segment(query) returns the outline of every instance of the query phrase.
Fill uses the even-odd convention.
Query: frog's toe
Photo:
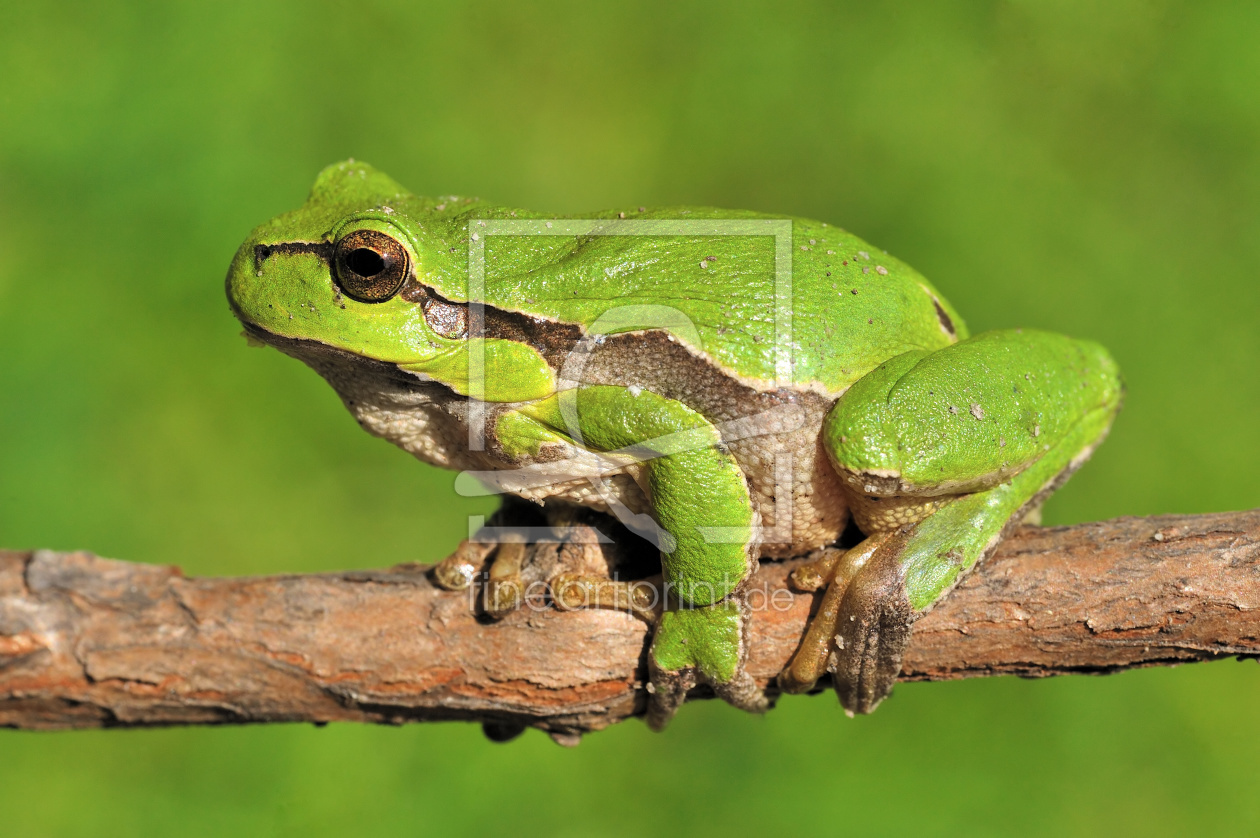
[[[717,681],[709,679],[693,667],[676,672],[662,670],[652,665],[652,678],[649,685],[649,699],[646,720],[651,729],[659,732],[667,726],[685,700],[688,691],[702,681],[708,682],[717,696],[738,709],[754,713],[764,713],[769,709],[770,703],[764,692],[750,675],[741,668],[728,681]]]
[[[527,547],[524,537],[514,533],[508,533],[501,538],[488,572],[484,594],[484,605],[487,615],[495,619],[500,619],[521,606],[524,597],[525,587],[521,572],[527,556]]]
[[[464,591],[470,587],[486,559],[493,550],[496,545],[463,540],[454,552],[438,563],[432,568],[433,580],[437,586],[448,591]]]
[[[792,570],[788,578],[791,585],[798,592],[813,592],[828,584],[834,572],[837,563],[843,556],[845,551],[832,547],[826,547],[811,554],[809,560],[800,564]]]
[[[897,550],[879,550],[851,581],[838,613],[833,683],[842,705],[849,713],[870,713],[890,694],[900,672],[915,616],[907,595],[904,573]]]
[[[660,577],[629,582],[604,577],[571,573],[559,573],[551,578],[548,583],[554,605],[560,611],[571,611],[595,608],[623,611],[632,614],[650,625],[655,622],[661,610],[659,589]]]
[[[662,670],[653,659],[650,664],[651,677],[648,686],[649,698],[646,719],[648,726],[653,730],[659,732],[665,729],[685,700],[687,691],[697,683],[696,671],[690,668],[679,671]]]
[[[527,585],[521,573],[529,557],[529,549],[523,537],[516,533],[510,532],[495,540],[464,540],[454,552],[432,568],[432,579],[437,586],[448,591],[466,591],[472,586],[489,559],[489,566],[485,576],[482,604],[487,615],[494,619],[501,619],[522,604]]]
[[[738,709],[754,713],[764,713],[769,709],[770,703],[764,691],[748,673],[741,668],[730,681],[722,683],[716,683],[712,685],[716,695],[720,698]]]
[[[659,732],[667,726],[679,708],[685,701],[688,691],[702,681],[707,681],[714,691],[715,695],[738,709],[758,714],[766,712],[771,707],[763,689],[741,667],[729,681],[715,681],[705,677],[694,667],[675,672],[662,670],[652,665],[652,677],[648,687],[649,699],[646,720],[651,729]]]

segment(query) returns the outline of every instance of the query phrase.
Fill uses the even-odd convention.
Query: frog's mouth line
[[[242,321],[243,330],[248,337],[274,348],[289,356],[304,360],[311,355],[338,356],[344,359],[374,363],[385,363],[375,361],[312,339],[288,337],[268,330],[252,322]]]
[[[239,313],[234,310],[234,314],[237,314],[244,332],[250,338],[265,344],[274,346],[278,340],[292,340],[280,336],[240,317]]]
[[[289,337],[278,335],[252,323],[242,322],[243,329],[248,336],[306,364],[331,382],[339,378],[335,371],[353,370],[353,376],[360,378],[373,378],[383,385],[387,384],[396,389],[412,392],[423,392],[433,385],[414,374],[401,369],[397,364],[368,358],[315,340]]]

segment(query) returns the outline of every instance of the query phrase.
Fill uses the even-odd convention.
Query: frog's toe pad
[[[836,663],[833,673],[834,687],[842,705],[851,713],[869,714],[890,694],[901,671],[902,661],[916,616],[910,605],[897,551],[890,550],[874,557],[855,577],[842,602],[837,622]]]

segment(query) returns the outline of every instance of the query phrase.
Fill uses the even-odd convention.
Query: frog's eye
[[[369,228],[352,232],[340,239],[335,246],[335,267],[338,283],[346,295],[361,302],[376,303],[387,301],[397,294],[403,285],[408,273],[408,253],[400,242],[381,232]]]

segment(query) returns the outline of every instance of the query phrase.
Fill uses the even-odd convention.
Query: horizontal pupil
[[[357,248],[346,257],[346,265],[356,274],[363,277],[373,277],[385,270],[385,260],[381,254],[369,248]]]

